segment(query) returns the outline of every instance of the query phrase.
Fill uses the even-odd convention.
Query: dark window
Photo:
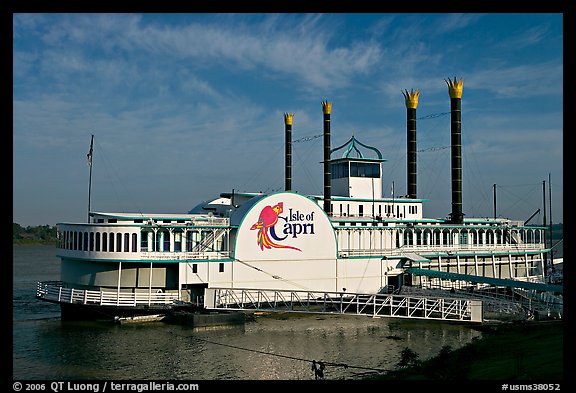
[[[88,233],[86,232],[84,232],[83,239],[84,237],[83,250],[84,251],[88,251]]]
[[[192,271],[193,273],[197,273],[198,271],[198,269],[197,264],[192,264]]]
[[[116,250],[117,252],[121,252],[122,250],[122,235],[121,233],[117,233],[116,240]]]
[[[348,162],[339,162],[341,163],[337,163],[331,164],[331,178],[335,179],[339,178],[348,177]]]
[[[350,177],[363,177],[380,178],[380,164],[376,163],[350,162]]]
[[[100,242],[101,236],[99,232],[98,231],[95,235],[95,251],[100,251]]]
[[[90,251],[94,251],[94,232],[90,232],[89,237],[90,242],[89,245],[89,249]]]
[[[160,232],[156,232],[154,235],[154,249],[151,251],[159,251],[160,239]]]
[[[163,232],[163,251],[165,252],[169,252],[170,250],[170,234],[167,232]]]
[[[107,240],[108,238],[106,233],[103,233],[102,236],[102,251],[108,251],[107,248]]]
[[[224,272],[224,263],[219,263],[219,272]]]
[[[132,236],[132,252],[136,252],[137,250],[137,237],[136,233],[133,233]]]
[[[129,252],[129,244],[130,246],[129,239],[129,235],[130,234],[126,233],[124,235],[124,252]]]
[[[148,248],[148,232],[142,232],[141,235],[141,251],[149,251]]]
[[[114,233],[111,232],[109,235],[109,251],[112,252],[114,251]]]

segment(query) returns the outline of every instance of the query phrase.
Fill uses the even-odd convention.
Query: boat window
[[[104,233],[102,233],[102,251],[108,251],[107,246],[107,235],[104,231]]]
[[[376,163],[350,162],[350,177],[361,177],[380,178],[380,164]]]
[[[109,251],[112,252],[114,251],[114,233],[111,232],[109,235]]]
[[[148,232],[142,232],[141,235],[141,251],[148,251]]]
[[[224,272],[224,263],[219,263],[219,272]]]
[[[121,233],[117,233],[116,240],[116,252],[121,252],[122,250],[122,235]]]
[[[124,235],[124,252],[129,252],[129,245],[130,247],[129,239],[129,235],[130,234],[126,233]]]
[[[132,252],[136,252],[137,250],[137,237],[136,233],[133,233],[132,236]]]
[[[341,162],[339,163],[335,163],[331,164],[331,178],[333,179],[349,177],[349,163],[347,162]]]
[[[88,232],[84,232],[83,239],[84,237],[83,247],[83,251],[88,251]]]
[[[170,235],[168,232],[164,232],[162,233],[163,237],[163,251],[165,252],[169,252],[170,250]]]

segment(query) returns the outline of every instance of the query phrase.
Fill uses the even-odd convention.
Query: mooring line
[[[307,359],[285,355],[273,353],[247,348],[240,347],[233,345],[216,342],[209,340],[193,337],[194,339],[208,343],[246,351],[268,355],[286,358],[288,359],[306,362],[308,363],[319,362],[313,359]],[[337,363],[333,362],[323,361],[324,365],[329,366],[348,368],[359,369],[381,372],[387,372],[391,371],[377,368],[366,367],[362,366],[349,365],[345,363]]]

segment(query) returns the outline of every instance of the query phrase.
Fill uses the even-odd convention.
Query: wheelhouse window
[[[332,163],[331,166],[331,178],[333,179],[340,178],[344,178],[349,176],[349,162],[341,162],[339,163]]]
[[[350,177],[361,177],[380,178],[380,164],[376,163],[350,162]]]

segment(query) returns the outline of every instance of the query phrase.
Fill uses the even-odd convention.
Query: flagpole
[[[90,223],[90,217],[91,201],[91,197],[92,167],[93,147],[93,143],[94,135],[91,136],[91,141],[89,153],[87,154],[88,160],[88,164],[90,168],[89,181],[88,205],[88,221],[86,222]]]

